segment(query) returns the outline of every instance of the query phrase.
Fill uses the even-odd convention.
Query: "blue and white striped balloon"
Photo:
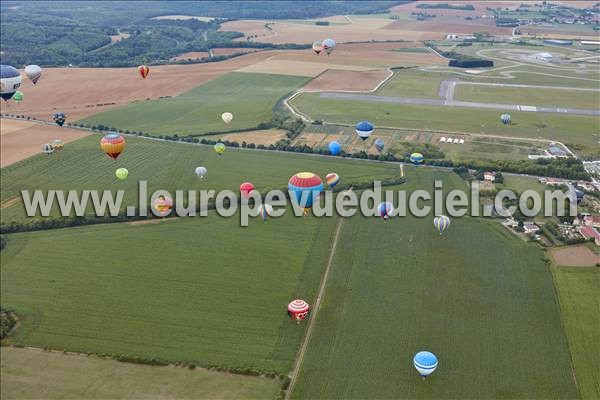
[[[438,363],[437,357],[433,353],[426,351],[420,351],[415,355],[413,360],[413,364],[415,368],[422,377],[425,378],[431,374],[437,369]]]
[[[368,121],[361,121],[356,125],[355,130],[355,131],[360,138],[360,139],[364,141],[368,139],[371,134],[373,133],[374,127],[372,123]]]
[[[442,235],[444,231],[448,228],[450,224],[450,218],[444,215],[439,215],[441,216],[436,216],[433,221],[433,223],[440,235]]]

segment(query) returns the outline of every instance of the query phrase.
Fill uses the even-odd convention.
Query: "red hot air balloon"
[[[250,197],[252,190],[253,192],[255,188],[253,184],[249,182],[245,182],[240,185],[240,192],[245,199],[247,199]]]
[[[138,67],[139,74],[145,79],[148,76],[149,72],[149,67],[146,66],[146,65],[142,65]]]
[[[305,319],[308,315],[310,311],[310,307],[308,303],[301,299],[297,299],[288,304],[288,314],[292,320],[300,321]]]

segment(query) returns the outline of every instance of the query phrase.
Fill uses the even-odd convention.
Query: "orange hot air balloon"
[[[138,70],[140,74],[144,79],[148,76],[149,72],[149,67],[146,66],[146,65],[142,65],[138,67]]]
[[[100,144],[102,149],[107,155],[116,160],[118,156],[122,153],[125,148],[125,138],[118,134],[112,133],[104,136],[101,140]]]

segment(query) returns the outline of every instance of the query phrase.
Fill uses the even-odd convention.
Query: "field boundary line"
[[[320,309],[321,301],[324,295],[331,267],[336,251],[339,237],[344,220],[344,218],[340,218],[336,231],[326,268],[323,274],[315,303],[309,319],[309,324],[296,358],[292,372],[290,376],[290,382],[285,395],[285,400],[289,400],[295,386],[303,361],[317,318],[318,312]],[[351,187],[348,191],[352,191]]]

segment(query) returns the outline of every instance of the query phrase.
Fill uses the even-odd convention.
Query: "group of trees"
[[[491,60],[488,60],[479,58],[464,54],[454,51],[444,51],[437,48],[434,42],[430,41],[426,41],[425,44],[426,46],[431,48],[437,52],[444,57],[450,59],[448,65],[454,67],[466,68],[470,68],[493,67],[495,63]],[[479,33],[483,39],[484,33]],[[476,35],[476,41],[478,38]]]
[[[10,311],[0,307],[0,339],[4,339],[9,334],[16,324],[16,319],[13,313]]]
[[[473,11],[475,10],[475,8],[472,4],[456,5],[445,3],[423,3],[417,5],[416,8],[425,9],[450,9],[454,10]]]

